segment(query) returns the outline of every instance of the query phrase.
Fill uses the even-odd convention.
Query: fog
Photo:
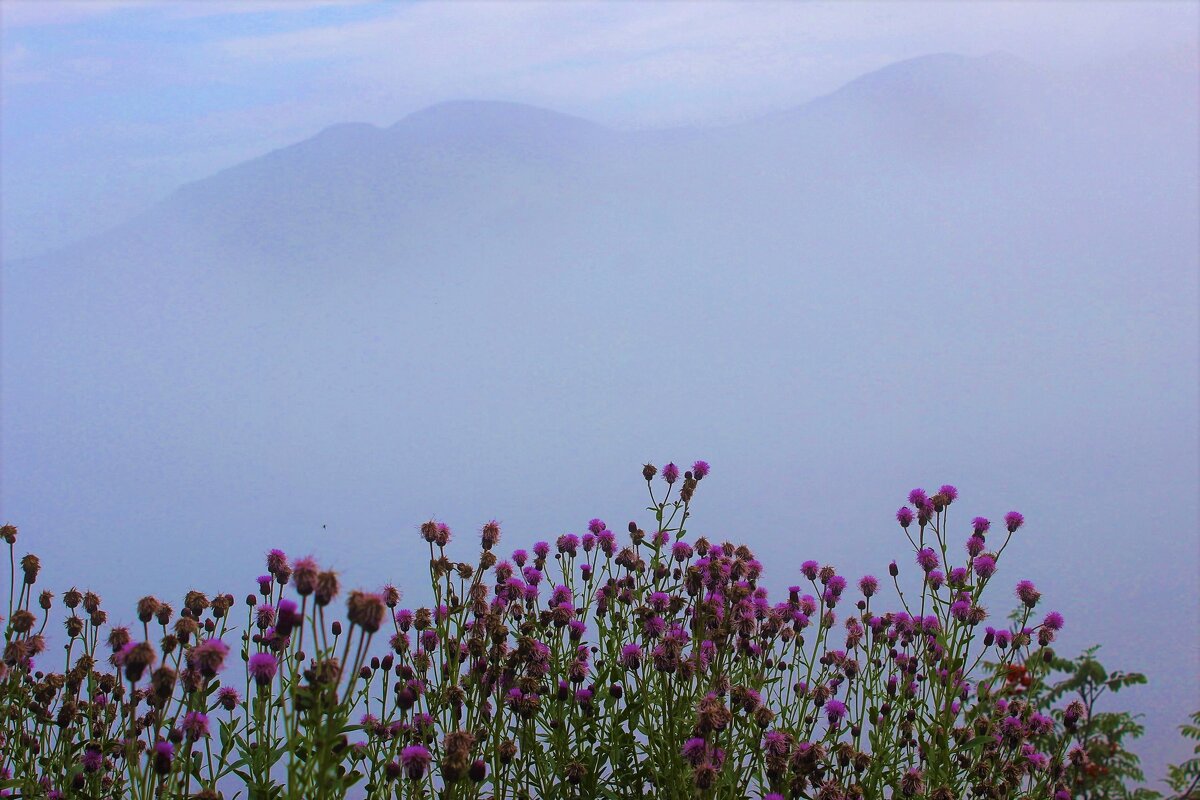
[[[849,577],[912,561],[892,516],[911,487],[956,483],[962,495],[951,514],[964,542],[970,517],[1022,510],[1028,521],[1002,559],[999,587],[1028,576],[1067,619],[1060,654],[1100,642],[1105,665],[1147,672],[1151,684],[1118,699],[1146,716],[1145,763],[1152,779],[1188,753],[1174,729],[1200,704],[1197,416],[1197,102],[1195,76],[1155,67],[1059,71],[1002,55],[970,58],[942,53],[894,64],[807,104],[732,125],[628,132],[531,105],[463,101],[436,105],[386,126],[345,124],[191,184],[115,230],[45,256],[5,263],[3,279],[3,516],[21,527],[20,546],[42,556],[47,587],[86,583],[103,595],[114,621],[128,620],[140,594],[180,595],[188,588],[250,592],[268,547],[317,556],[356,586],[395,581],[417,603],[426,595],[417,525],[432,515],[449,523],[467,554],[482,522],[500,519],[507,548],[583,527],[589,518],[646,521],[642,462],[710,460],[714,471],[698,490],[693,532],[745,541],[766,564],[771,588],[791,584],[806,557],[833,563]],[[997,590],[988,607],[998,620],[1017,602]]]

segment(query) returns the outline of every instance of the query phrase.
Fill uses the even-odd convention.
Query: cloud
[[[158,0],[5,0],[0,9],[0,24],[12,29],[79,24],[129,11],[147,12],[158,15],[178,19],[256,14],[295,13],[319,8],[360,5],[367,0],[246,0],[239,2],[228,0],[177,0],[173,2]]]
[[[0,6],[0,24],[9,29],[43,26],[65,25],[78,23],[109,15],[115,12],[140,7],[147,7],[148,3],[135,0],[89,0],[85,3],[74,0],[60,0],[56,2],[45,2],[45,0],[8,0]]]
[[[320,64],[339,101],[362,91],[372,97],[371,109],[401,114],[408,102],[463,97],[503,97],[603,115],[608,123],[637,126],[713,121],[795,104],[832,89],[861,73],[913,55],[946,50],[976,55],[1004,49],[1046,64],[1093,57],[1097,51],[1130,49],[1185,35],[1188,26],[1179,24],[1195,12],[1175,4],[1077,6],[1058,4],[994,3],[969,4],[909,3],[568,3],[417,3],[396,5],[390,14],[367,21],[351,21],[228,39],[213,45],[222,58],[249,65]]]

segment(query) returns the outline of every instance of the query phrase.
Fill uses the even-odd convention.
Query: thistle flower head
[[[210,734],[208,717],[202,712],[196,711],[189,711],[184,716],[181,725],[182,730],[192,739],[198,739],[207,738]]]
[[[410,780],[417,781],[423,778],[431,763],[432,759],[430,751],[421,745],[411,745],[401,750],[400,759],[405,773]]]
[[[227,711],[231,711],[241,704],[242,700],[241,696],[235,688],[228,686],[223,686],[218,690],[217,697],[217,701],[219,705]]]
[[[1021,580],[1016,587],[1016,596],[1029,608],[1033,608],[1037,603],[1041,595],[1032,582],[1028,580]]]
[[[847,707],[843,702],[835,698],[831,698],[825,702],[824,710],[828,721],[831,726],[837,726],[844,718],[847,712]]]
[[[265,652],[251,654],[247,663],[247,672],[259,686],[268,686],[274,678],[278,669],[278,660],[273,654]]]
[[[85,772],[92,773],[100,771],[104,765],[104,757],[101,751],[95,747],[87,747],[84,752],[81,758],[81,766]]]
[[[496,520],[491,520],[482,527],[481,532],[481,544],[484,550],[491,550],[500,540],[500,526]]]
[[[209,638],[191,647],[188,652],[187,659],[189,666],[197,670],[205,677],[213,677],[223,669],[225,659],[229,651],[228,645],[218,638]]]
[[[990,578],[995,574],[997,566],[995,558],[988,554],[983,554],[978,556],[974,560],[973,567],[976,575],[981,579],[986,580]]]
[[[268,552],[266,559],[267,567],[268,572],[274,577],[286,572],[290,575],[291,571],[287,557],[283,551],[278,549],[273,549]]]
[[[926,547],[918,551],[916,560],[918,565],[927,573],[938,567],[940,562],[938,555],[931,547]]]
[[[158,741],[153,747],[151,756],[154,771],[160,775],[166,775],[170,773],[172,762],[174,758],[174,747],[169,741]]]

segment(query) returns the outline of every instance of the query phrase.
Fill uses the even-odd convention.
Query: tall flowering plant
[[[499,556],[500,525],[489,521],[480,532],[477,558],[452,559],[450,527],[432,520],[421,526],[431,579],[428,605],[404,609],[397,589],[342,592],[335,572],[272,550],[256,588],[240,603],[231,595],[188,591],[178,609],[151,596],[138,601],[135,625],[111,626],[97,594],[70,589],[62,594],[67,655],[59,670],[45,650],[53,593],[35,590],[40,563],[29,554],[15,568],[16,527],[3,528],[14,565],[0,684],[0,784],[8,796],[59,798],[216,798],[243,791],[248,798],[639,798],[968,798],[1068,798],[1063,748],[1043,710],[997,691],[981,675],[1047,658],[1062,616],[1039,612],[1040,592],[1026,580],[1014,587],[1023,609],[1013,626],[989,627],[983,598],[1024,518],[1010,511],[998,531],[984,518],[952,523],[956,488],[912,492],[895,518],[912,551],[903,568],[893,560],[883,581],[868,574],[853,582],[817,560],[800,564],[798,581],[773,601],[763,583],[764,568],[747,546],[689,536],[693,499],[711,467],[699,460],[690,468],[644,466],[650,524],[631,522],[621,534],[594,518],[582,534],[569,533]]]

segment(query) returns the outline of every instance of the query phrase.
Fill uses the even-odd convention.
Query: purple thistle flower
[[[927,573],[938,567],[940,562],[937,553],[931,548],[927,547],[922,549],[918,552],[916,560],[918,565]]]
[[[588,531],[582,535],[581,540],[582,548],[585,552],[590,553],[594,549],[596,541],[596,535],[590,531]]]
[[[908,502],[918,508],[923,508],[928,502],[928,497],[926,492],[923,489],[917,488],[910,491],[908,495]]]
[[[275,607],[268,603],[264,603],[255,607],[255,613],[256,625],[260,630],[264,630],[273,625],[275,621]]]
[[[580,542],[579,537],[571,532],[558,537],[556,544],[559,552],[572,556],[576,556]]]
[[[1054,721],[1049,717],[1035,711],[1030,717],[1027,724],[1030,732],[1034,735],[1042,735],[1051,731],[1054,726]]]
[[[223,669],[224,663],[229,651],[228,645],[218,638],[209,638],[194,646],[188,651],[187,658],[188,664],[198,670],[203,676],[211,678]]]
[[[276,612],[276,632],[280,637],[285,637],[289,636],[295,626],[303,621],[299,613],[297,604],[293,601],[289,599],[284,599],[279,602]]]
[[[202,712],[196,711],[189,711],[184,716],[181,725],[182,730],[193,739],[207,738],[210,734],[208,717]]]
[[[623,666],[629,670],[634,670],[639,669],[643,655],[641,648],[636,644],[631,643],[622,647],[620,659]]]
[[[540,559],[544,559],[548,557],[550,551],[550,547],[548,543],[544,541],[539,541],[534,544],[533,549],[535,555]]]
[[[223,686],[218,690],[217,697],[218,704],[227,710],[231,711],[236,707],[241,704],[242,698],[234,687]]]
[[[972,520],[973,532],[978,535],[982,536],[984,534],[990,529],[990,521],[984,517],[978,516]]]
[[[801,566],[801,572],[811,581],[815,580],[819,574],[820,566],[819,562],[812,560],[807,560]]]
[[[779,756],[787,756],[790,749],[788,738],[784,733],[776,730],[766,732],[762,743],[762,747],[764,751],[772,755]]]
[[[666,610],[670,603],[670,595],[661,591],[655,591],[650,594],[647,601],[651,608],[660,613]]]
[[[866,575],[861,578],[858,585],[864,597],[871,598],[878,590],[879,584],[878,579],[871,575]]]
[[[1058,611],[1050,611],[1044,619],[1043,624],[1046,628],[1055,631],[1060,631],[1064,624],[1064,618]]]
[[[432,760],[429,750],[420,745],[410,745],[401,751],[400,757],[405,773],[409,779],[417,781],[422,779]]]
[[[672,557],[679,563],[685,562],[691,558],[694,553],[692,546],[686,542],[682,541],[678,541],[673,544],[671,549]]]
[[[1011,534],[1022,526],[1024,522],[1024,518],[1021,513],[1014,511],[1010,511],[1004,517],[1007,529]]]
[[[518,549],[513,551],[512,556],[512,561],[519,567],[523,567],[528,560],[528,553],[523,549]]]
[[[679,478],[679,468],[672,462],[663,467],[661,475],[665,482],[671,485]]]
[[[286,555],[282,550],[276,549],[271,549],[267,554],[266,561],[268,572],[272,575],[277,575],[285,571],[290,573],[290,567]]]
[[[81,764],[85,772],[93,773],[98,771],[104,767],[104,757],[100,750],[94,747],[88,747],[81,758]]]
[[[835,598],[839,597],[846,587],[847,583],[846,579],[839,575],[832,575],[829,579],[826,585],[827,591]]]
[[[994,557],[986,555],[981,555],[974,559],[973,567],[976,575],[981,579],[986,580],[990,578],[995,574],[997,566]]]
[[[969,555],[973,557],[977,556],[982,553],[986,546],[985,539],[981,536],[976,534],[971,536],[966,543],[966,549]]]
[[[273,654],[261,652],[252,654],[248,659],[247,668],[250,675],[260,687],[269,685],[275,676],[278,668],[278,661]]]
[[[846,715],[847,709],[844,703],[836,699],[829,699],[825,704],[825,712],[830,725],[835,726],[839,725]]]
[[[616,536],[611,530],[605,529],[596,534],[598,542],[602,551],[606,555],[611,557],[616,549]]]
[[[655,615],[648,618],[643,622],[643,629],[646,635],[652,638],[657,638],[661,636],[665,630],[665,621],[659,616]]]
[[[951,615],[960,622],[966,622],[969,616],[971,608],[971,603],[966,598],[960,598],[951,604],[950,609]]]
[[[1016,587],[1016,595],[1027,607],[1032,608],[1036,605],[1041,595],[1032,582],[1028,580],[1021,580]]]
[[[701,480],[709,474],[710,470],[710,466],[708,462],[702,460],[698,460],[693,463],[692,470],[693,476],[697,481]]]
[[[912,510],[906,506],[902,506],[896,513],[896,519],[903,528],[908,528],[914,519],[914,514]]]
[[[260,593],[265,596],[269,596],[272,592],[273,578],[271,575],[261,575],[256,579],[258,584]]]
[[[598,535],[599,533],[607,528],[606,524],[598,518],[594,518],[588,522],[588,531]]]
[[[1000,649],[1006,649],[1011,639],[1011,632],[1005,629],[995,631],[995,640],[996,646]]]
[[[949,484],[945,484],[940,487],[938,494],[941,494],[945,499],[947,506],[957,499],[958,495],[958,489],[954,486]]]
[[[400,609],[395,614],[395,620],[401,631],[407,632],[411,627],[415,620],[415,615],[413,611],[409,609]]]
[[[939,570],[936,569],[931,571],[927,575],[927,581],[931,588],[936,591],[941,589],[945,582],[945,575]]]
[[[703,762],[706,757],[707,745],[704,739],[698,737],[694,737],[686,740],[680,752],[682,756],[690,765],[695,766]]]
[[[169,774],[174,756],[174,748],[170,742],[164,741],[158,741],[154,746],[151,753],[151,758],[155,772],[161,775]]]
[[[541,582],[543,575],[541,571],[532,566],[527,566],[521,571],[526,583],[536,587]]]

